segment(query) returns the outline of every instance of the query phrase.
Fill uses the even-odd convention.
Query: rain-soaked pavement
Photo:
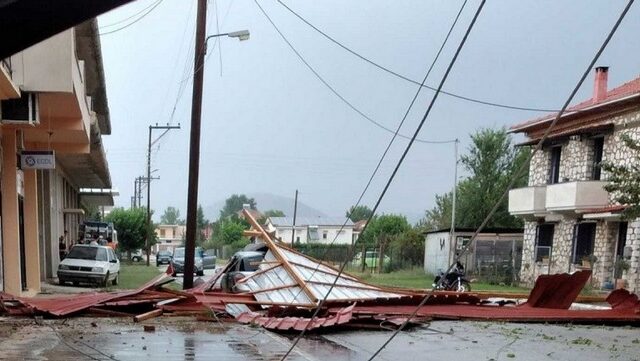
[[[192,318],[162,317],[139,324],[123,319],[82,317],[65,320],[45,320],[37,322],[31,319],[0,318],[0,360],[247,360],[279,360],[292,342],[292,336],[280,335],[258,328],[230,323],[199,322]],[[378,360],[567,360],[640,360],[640,333],[638,328],[624,327],[557,325],[529,325],[517,324],[441,321],[400,334],[379,356]],[[324,361],[367,360],[389,335],[389,331],[343,331],[311,335],[300,343],[288,360],[320,360]],[[155,325],[155,332],[144,332],[143,325]]]

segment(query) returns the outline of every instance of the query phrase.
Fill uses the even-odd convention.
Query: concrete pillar
[[[2,134],[2,145],[3,151],[1,183],[2,189],[2,236],[3,238],[2,247],[4,267],[4,288],[5,292],[15,295],[20,295],[22,291],[20,275],[20,259],[19,236],[18,213],[17,179],[16,130],[4,128]]]
[[[27,287],[30,293],[34,294],[40,291],[40,256],[38,240],[39,240],[38,223],[38,210],[37,179],[37,175],[35,170],[24,170],[24,221],[25,243],[26,258],[27,280]]]

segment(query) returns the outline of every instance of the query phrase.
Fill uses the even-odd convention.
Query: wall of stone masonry
[[[571,264],[574,226],[578,220],[579,215],[567,215],[554,227],[553,253],[550,266],[535,262],[535,248],[536,222],[525,221],[523,249],[523,262],[520,275],[522,283],[531,286],[539,274],[567,272],[576,271],[576,266]],[[605,135],[603,157],[603,161],[621,165],[630,165],[638,161],[635,157],[630,156],[629,150],[621,139],[621,134],[629,134],[633,139],[640,140],[640,111],[629,113],[614,117],[614,130],[612,134]],[[560,181],[590,180],[592,176],[593,158],[593,139],[574,137],[563,145],[560,169]],[[594,286],[598,287],[608,280],[613,280],[613,268],[615,249],[617,238],[618,222],[599,221],[596,230],[596,238],[594,246],[594,255],[599,259],[594,268]],[[628,223],[627,246],[632,247],[632,256],[630,262],[630,270],[623,275],[629,289],[636,292],[640,291],[640,218]],[[550,158],[549,148],[535,154],[530,164],[529,186],[547,185]],[[601,176],[601,180],[607,180],[609,176],[604,170]],[[615,194],[610,194],[610,204],[615,204]]]
[[[640,292],[640,217],[628,223],[626,246],[630,246],[632,251],[630,262],[630,269],[623,274],[623,279],[626,279],[628,289],[636,293]]]

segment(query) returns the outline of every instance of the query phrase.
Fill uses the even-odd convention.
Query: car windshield
[[[184,254],[185,250],[184,248],[178,248],[174,250],[174,255],[173,253],[174,258],[184,258]]]
[[[105,249],[98,247],[79,247],[77,246],[72,248],[66,258],[73,259],[93,260],[102,261],[107,261],[107,253]]]
[[[158,253],[158,256],[170,256],[170,253],[167,251],[162,251]]]

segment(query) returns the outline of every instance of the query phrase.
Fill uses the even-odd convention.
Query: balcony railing
[[[513,189],[509,192],[509,197],[508,208],[510,213],[514,215],[532,215],[538,213],[542,213],[546,211],[545,204],[546,186],[536,186],[532,187]]]
[[[572,211],[603,207],[609,205],[609,194],[603,187],[608,183],[605,181],[573,181],[575,182],[560,183],[547,186],[546,197],[546,207],[547,211]]]

